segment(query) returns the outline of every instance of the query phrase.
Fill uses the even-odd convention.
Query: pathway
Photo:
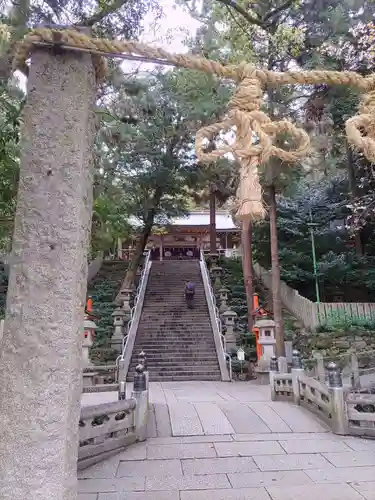
[[[110,459],[79,473],[79,500],[297,500],[316,500],[320,497],[326,500],[375,500],[375,441],[334,436],[316,418],[303,409],[290,404],[270,401],[269,387],[246,383],[194,382],[177,383],[152,383],[150,387],[152,410],[149,426],[149,438],[146,443],[139,443]],[[93,400],[86,399],[83,403],[92,404]]]

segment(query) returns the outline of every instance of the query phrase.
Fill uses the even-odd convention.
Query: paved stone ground
[[[320,497],[325,500],[375,500],[375,441],[334,436],[313,416],[303,409],[287,403],[271,402],[268,387],[257,386],[252,383],[184,382],[178,383],[152,383],[150,389],[152,408],[147,442],[138,444],[104,462],[79,473],[79,500],[316,500]],[[100,395],[85,395],[83,404],[96,404]],[[116,396],[106,394],[107,400]]]

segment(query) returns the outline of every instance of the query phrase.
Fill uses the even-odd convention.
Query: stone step
[[[175,374],[164,374],[166,375],[153,374],[148,377],[151,382],[161,382],[184,381],[221,381],[221,374],[219,370],[216,372],[208,373],[204,374],[186,373],[177,375]],[[133,382],[133,375],[129,375],[126,381]]]
[[[151,364],[162,362],[168,363],[171,362],[188,363],[189,361],[194,362],[200,362],[202,361],[210,363],[213,362],[217,364],[217,356],[209,354],[203,355],[199,353],[195,354],[196,355],[192,354],[188,356],[183,353],[175,355],[168,353],[162,354],[158,353],[154,355],[147,353],[147,362]],[[132,363],[138,363],[138,354],[133,356],[132,357]]]
[[[187,362],[167,362],[163,361],[157,362],[149,362],[147,366],[149,371],[165,370],[172,371],[185,371],[189,369],[195,370],[193,368],[201,367],[208,370],[213,369],[218,369],[218,361],[207,361],[203,360],[194,362],[190,360],[188,365]],[[138,363],[139,362],[134,361],[130,366],[130,370],[134,370]]]

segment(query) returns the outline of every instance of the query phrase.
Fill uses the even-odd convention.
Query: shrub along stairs
[[[131,365],[128,372],[128,380],[131,380],[137,363],[137,356],[141,350],[146,351],[150,381],[156,381],[221,380],[221,376],[201,273],[198,261],[165,261],[152,263],[146,291],[144,304],[133,351]],[[196,289],[193,309],[188,309],[185,301],[184,286],[187,281],[193,281],[196,285]]]
[[[91,351],[91,359],[93,363],[104,363],[115,360],[117,356],[117,352],[110,348],[110,340],[113,333],[113,319],[111,315],[116,307],[115,300],[125,276],[128,265],[127,261],[115,261],[104,261],[98,273],[88,285],[88,296],[91,296],[93,300],[93,314],[99,318],[96,322],[98,328],[95,333],[95,344]]]

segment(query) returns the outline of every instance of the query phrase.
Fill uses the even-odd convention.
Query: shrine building
[[[151,236],[149,237],[146,249],[151,249],[151,256],[152,260],[184,259],[195,258],[199,258],[200,252],[208,253],[210,248],[210,216],[209,211],[189,212],[187,217],[172,219],[169,225],[156,226]],[[236,227],[229,213],[222,211],[217,211],[216,216],[216,246],[218,253],[231,253],[237,249],[240,245],[241,239],[241,233],[240,228]],[[125,259],[129,258],[136,243],[136,236],[130,241],[126,241],[122,243],[122,249],[119,248],[119,257]]]

